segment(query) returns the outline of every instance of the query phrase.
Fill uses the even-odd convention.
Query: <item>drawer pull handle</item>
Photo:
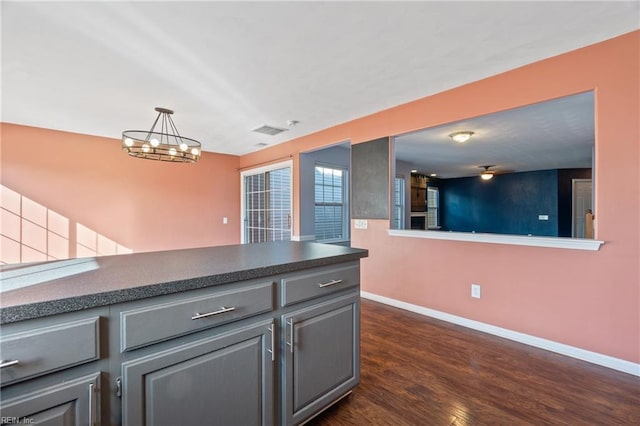
[[[318,283],[318,285],[321,289],[322,288],[334,285],[339,284],[343,282],[344,281],[340,279],[338,280],[332,280],[328,282],[324,283]]]
[[[89,385],[89,400],[88,415],[89,423],[87,423],[91,426],[95,426],[94,417],[94,399],[95,387],[93,383],[92,383],[90,384]]]
[[[0,368],[3,368],[13,366],[18,364],[19,362],[19,360],[12,360],[6,361],[2,360],[1,362],[0,360]]]
[[[289,322],[288,320],[287,323],[290,327],[290,342],[286,342],[286,344],[290,346],[290,353],[293,353],[294,351],[294,322],[292,318]]]
[[[220,310],[202,314],[196,312],[194,316],[190,319],[195,320],[205,318],[212,316],[221,314],[233,311],[235,310],[235,307],[221,307],[221,309]]]
[[[274,349],[275,339],[274,335],[275,333],[274,326],[273,322],[270,327],[267,329],[270,331],[271,337],[271,348],[267,350],[271,355],[271,358],[272,362],[275,361],[275,347]]]

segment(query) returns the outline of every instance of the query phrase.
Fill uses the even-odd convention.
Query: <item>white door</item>
[[[250,170],[241,174],[242,184],[242,213],[243,217],[242,238],[242,243],[250,243],[285,240],[291,240],[292,196],[292,172],[291,161],[263,168]]]
[[[586,228],[585,217],[587,210],[592,209],[592,179],[572,179],[572,238],[585,238],[585,230]]]

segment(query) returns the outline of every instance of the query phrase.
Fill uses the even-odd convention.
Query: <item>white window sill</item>
[[[526,236],[499,234],[477,233],[453,232],[414,230],[404,230],[388,229],[388,235],[393,236],[459,241],[501,244],[556,248],[597,251],[604,242],[597,240],[554,237]]]

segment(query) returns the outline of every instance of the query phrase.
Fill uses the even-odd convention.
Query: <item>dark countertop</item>
[[[68,312],[190,290],[296,271],[303,269],[360,259],[368,255],[367,250],[318,243],[281,241],[277,242],[223,246],[73,259],[22,265],[10,265],[0,268],[0,324],[4,324]]]

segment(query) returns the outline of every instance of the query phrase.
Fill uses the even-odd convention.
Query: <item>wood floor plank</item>
[[[596,365],[363,299],[361,318],[361,383],[351,395],[310,422],[309,426],[343,425],[640,425],[640,378]]]

